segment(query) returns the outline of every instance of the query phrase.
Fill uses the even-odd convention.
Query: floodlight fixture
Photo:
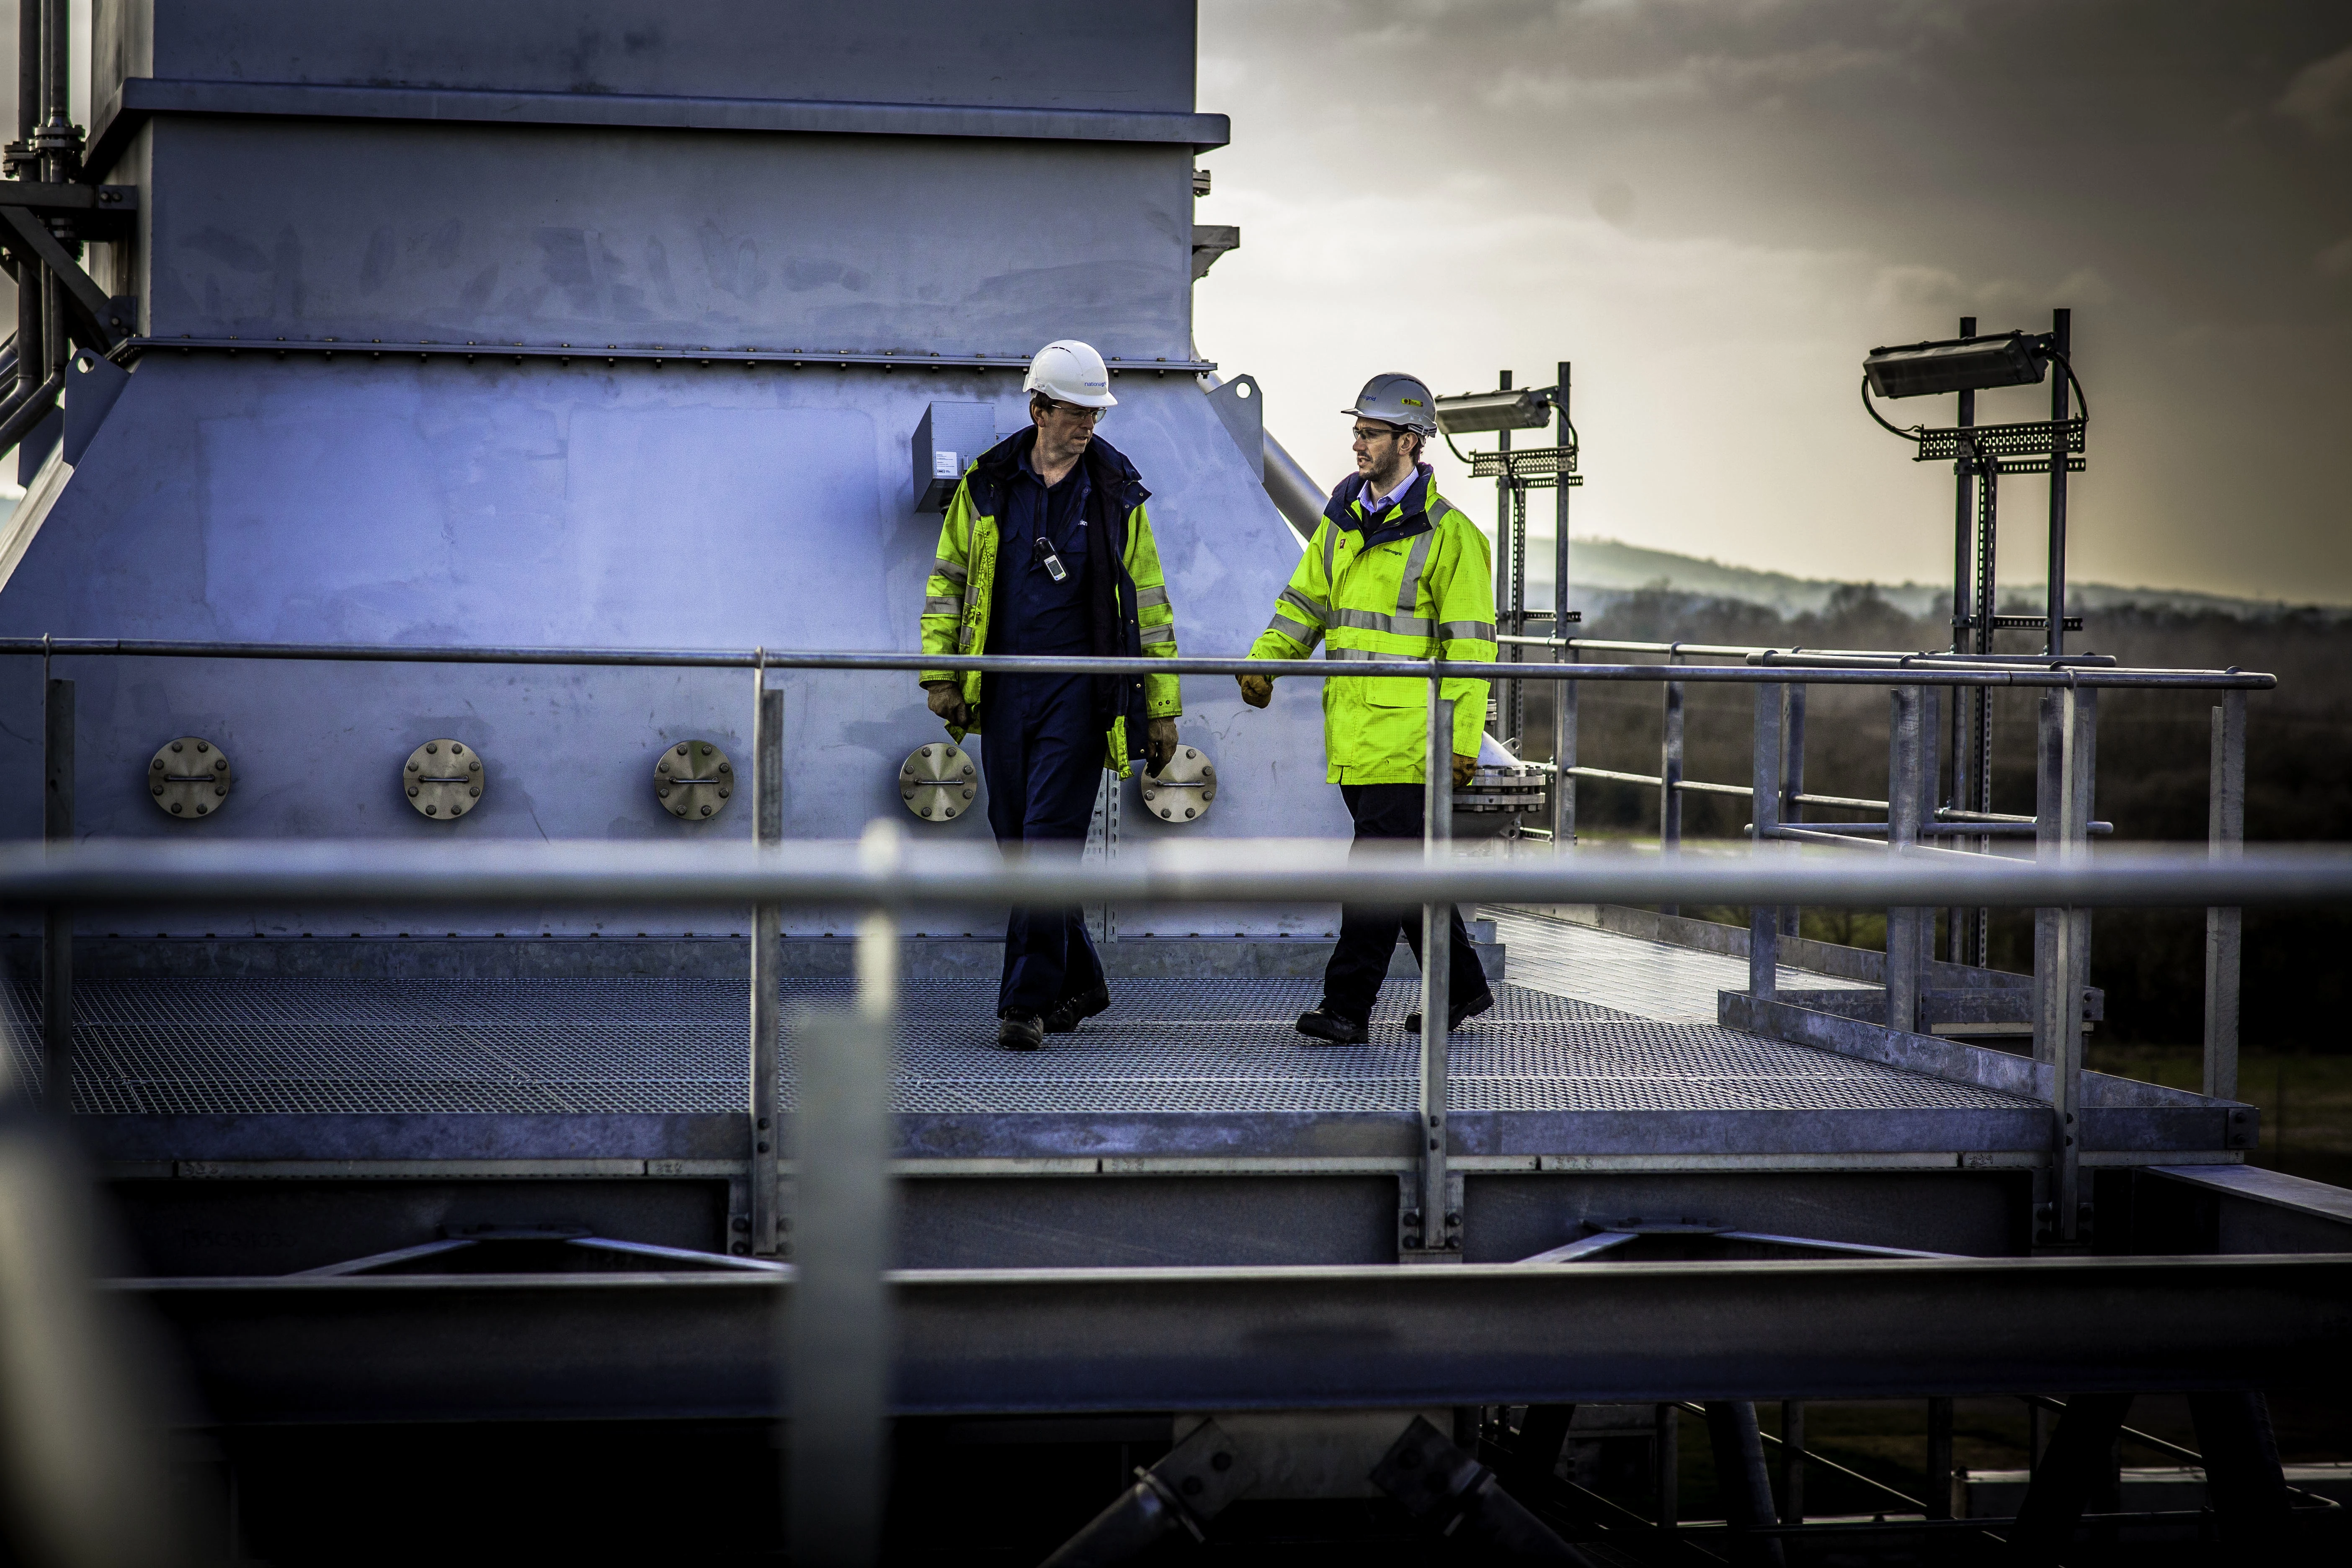
[[[2045,337],[2013,331],[1871,350],[1862,367],[1872,393],[1887,399],[2038,384],[2043,380],[2051,344]]]
[[[1441,429],[1449,436],[1542,427],[1549,424],[1554,406],[1554,389],[1539,388],[1438,396],[1435,412]]]

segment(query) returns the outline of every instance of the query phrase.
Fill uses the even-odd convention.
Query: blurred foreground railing
[[[1454,858],[1436,845],[1382,862],[1328,842],[1249,841],[1160,847],[1116,861],[1084,863],[1073,853],[1001,856],[985,849],[906,846],[897,824],[883,822],[861,844],[763,842],[755,847],[525,843],[425,848],[383,843],[158,845],[119,842],[0,847],[0,900],[70,910],[129,904],[342,904],[380,900],[541,905],[550,902],[855,906],[866,911],[858,928],[860,1006],[798,1018],[797,1268],[786,1355],[794,1394],[791,1468],[793,1535],[804,1561],[864,1562],[879,1533],[892,1331],[882,1278],[889,1257],[887,1064],[897,965],[897,916],[919,907],[991,901],[1064,906],[1104,900],[1179,902],[1346,900],[1422,905],[1434,922],[1453,902],[1926,906],[1959,900],[2046,910],[2065,925],[2079,910],[2105,906],[2352,903],[2352,851],[2257,848],[2223,859],[2198,854],[2051,849],[2033,860],[1948,855],[1900,840],[1881,857],[1817,856],[1768,842],[1742,854],[1668,856],[1593,850],[1518,862]],[[1444,1255],[1459,1238],[1446,1223],[1445,1036],[1431,1030],[1423,1039],[1423,1253]],[[751,1145],[772,1156],[782,1142],[782,1024],[773,997],[752,1008]],[[2079,1049],[2062,1056],[2053,1082],[2052,1185],[2063,1220],[2079,1205],[2074,1119],[2083,1079]],[[1423,979],[1424,1018],[1444,1019],[1444,977],[1436,966]],[[52,1100],[70,1104],[70,1058],[53,1064]],[[1441,924],[1425,932],[1424,952],[1444,953]],[[1769,964],[1756,970],[1760,994],[1770,995]]]

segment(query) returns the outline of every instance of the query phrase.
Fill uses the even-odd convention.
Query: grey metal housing
[[[98,6],[91,175],[138,188],[134,237],[89,247],[91,275],[141,307],[128,377],[70,465],[53,458],[0,541],[0,633],[484,644],[912,648],[938,525],[912,468],[940,407],[991,433],[1026,423],[1016,368],[1045,340],[1083,336],[1110,357],[1120,400],[1110,432],[1141,468],[1185,647],[1245,647],[1297,545],[1191,368],[1192,160],[1227,129],[1192,106],[1193,7],[1155,0],[1083,18],[1046,5],[893,6],[887,19],[803,6],[435,5],[376,18],[278,4],[161,4]],[[197,830],[214,837],[646,838],[748,835],[746,814],[678,822],[645,784],[660,748],[695,738],[745,754],[750,696],[740,676],[713,673],[57,662],[79,681],[82,836],[170,835],[139,782],[157,743],[207,733],[240,759],[236,801]],[[940,731],[907,675],[785,674],[785,836],[834,838],[895,813],[898,762]],[[1346,823],[1329,791],[1277,787],[1320,755],[1312,703],[1251,711],[1223,678],[1189,679],[1183,737],[1215,761],[1225,798],[1192,836],[1330,836]],[[423,820],[393,785],[410,749],[442,734],[481,747],[499,776],[461,824]],[[18,784],[0,792],[0,835],[37,834],[37,659],[0,670],[0,750]],[[1320,910],[1226,910],[1213,926],[1261,934],[1328,927]],[[639,929],[634,913],[548,912],[546,930]],[[980,812],[926,832],[984,837]],[[345,929],[379,935],[403,922],[355,913]],[[1131,837],[1181,831],[1130,809]]]

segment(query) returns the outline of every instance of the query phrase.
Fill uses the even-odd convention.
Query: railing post
[[[1669,855],[1678,850],[1682,837],[1682,793],[1680,787],[1684,774],[1684,718],[1685,687],[1680,681],[1668,681],[1664,688],[1660,772],[1661,848]],[[1666,905],[1664,913],[1679,914],[1679,905]]]
[[[66,905],[48,905],[43,913],[42,991],[45,1105],[55,1115],[71,1115],[74,1100],[73,908]],[[74,681],[50,679],[45,684],[44,742],[44,840],[52,845],[69,845],[74,838],[76,713]]]
[[[1786,688],[1775,682],[1757,685],[1751,767],[1753,853],[1764,854],[1778,825],[1784,770],[1782,725]],[[1759,904],[1750,909],[1748,958],[1750,995],[1759,1000],[1773,997],[1777,988],[1778,952],[1781,910],[1776,907]]]
[[[885,1270],[889,1266],[893,1219],[888,1181],[890,1027],[887,1015],[872,1014],[863,999],[856,1009],[804,1010],[797,1019],[798,1111],[794,1119],[797,1227],[786,1352],[790,1418],[787,1503],[793,1563],[829,1568],[864,1568],[878,1560],[887,1484],[887,1418],[892,1331]],[[869,929],[860,927],[860,974],[896,967],[895,943],[885,939],[873,944],[890,951],[868,956]],[[887,913],[867,917],[889,926]]]
[[[1574,842],[1576,832],[1576,781],[1570,771],[1578,765],[1580,684],[1571,679],[1554,682],[1555,771],[1553,780],[1551,832],[1554,854],[1563,854]],[[1555,659],[1574,662],[1580,650],[1562,647],[1554,650]],[[1564,643],[1569,640],[1563,629],[1559,639]]]
[[[2037,964],[2037,1056],[2053,1068],[2053,1148],[2052,1211],[2036,1228],[2042,1244],[2074,1244],[2083,1239],[2080,1168],[2083,993],[2089,974],[2090,920],[2087,909],[2038,910],[2037,921],[2045,928],[2049,956],[2046,967]],[[2037,852],[2042,859],[2074,864],[2088,857],[2087,830],[2094,805],[2096,689],[2069,686],[2045,698],[2042,752],[2044,781],[2055,784],[2042,801]]]
[[[1902,686],[1890,692],[1890,746],[1887,795],[1889,805],[1887,845],[1890,856],[1916,847],[1919,838],[1923,782],[1921,733],[1924,717],[1921,688]],[[1920,909],[1891,907],[1886,912],[1885,975],[1888,1027],[1907,1032],[1916,1031],[1920,1023]]]
[[[1554,748],[1556,771],[1552,805],[1552,842],[1555,854],[1562,853],[1573,843],[1575,833],[1575,781],[1564,771],[1575,765],[1577,748],[1577,685],[1573,682],[1553,683]],[[1570,640],[1570,499],[1574,487],[1568,473],[1556,471],[1552,634],[1558,645],[1551,650],[1554,663],[1574,660],[1578,651],[1566,646]],[[1557,362],[1556,447],[1566,450],[1576,440],[1570,416],[1571,363]]]
[[[1422,1143],[1422,1247],[1426,1252],[1460,1248],[1460,1220],[1451,1205],[1448,1163],[1447,1059],[1449,1044],[1451,905],[1433,903],[1423,907],[1421,971],[1422,1061],[1419,1103]],[[1450,845],[1454,701],[1440,699],[1441,683],[1434,675],[1431,679],[1426,765],[1424,857],[1432,864],[1442,862]]]
[[[1805,792],[1804,771],[1805,731],[1808,687],[1801,683],[1780,688],[1786,693],[1781,745],[1782,767],[1778,820],[1782,823],[1802,822],[1802,808],[1796,797]],[[1801,934],[1801,906],[1782,906],[1780,910],[1780,934],[1793,937]]]
[[[1664,687],[1661,757],[1661,847],[1668,851],[1678,847],[1682,837],[1682,792],[1680,786],[1684,779],[1684,725],[1685,687],[1681,681],[1668,681]]]
[[[2063,791],[2061,695],[2056,689],[2043,689],[2038,700],[2036,731],[2036,858],[2048,859],[2056,854],[2063,829],[2061,802]],[[2034,1058],[2045,1064],[2056,1060],[2056,1036],[2051,995],[2056,975],[2056,929],[2059,911],[2043,907],[2034,911],[2033,973],[2035,984]],[[1980,694],[1989,697],[1990,689],[1980,689]]]
[[[1942,762],[1944,703],[1957,694],[1928,684],[1917,689],[1919,698],[1917,787],[1915,797],[1919,826],[1914,837],[1927,841],[1927,826],[1937,821]],[[1937,910],[1931,906],[1917,910],[1916,952],[1923,997],[1927,985],[1926,976],[1936,954]],[[1948,841],[1937,837],[1931,841],[1938,847],[1946,847]],[[1922,1026],[1928,1024],[1923,1013]]]
[[[1497,512],[1494,557],[1494,601],[1498,628],[1517,635],[1517,628],[1510,626],[1513,573],[1524,553],[1514,538],[1512,496],[1514,488],[1507,458],[1512,447],[1512,433],[1507,428],[1497,433],[1497,448],[1503,458],[1502,471],[1496,479]],[[1489,731],[1499,740],[1509,740],[1508,680],[1489,683],[1489,696],[1495,718]],[[1513,386],[1513,373],[1507,369],[1499,373],[1499,389],[1509,392]],[[1498,647],[1497,663],[1507,661],[1507,650]]]
[[[888,907],[877,907],[859,917],[855,956],[858,1011],[864,1016],[887,1025],[895,1016],[900,961],[898,921],[896,912]],[[882,877],[900,870],[906,844],[905,829],[895,818],[878,817],[869,822],[861,835],[859,854],[866,869]]]
[[[749,1087],[751,1137],[751,1251],[758,1256],[773,1257],[785,1252],[779,1156],[782,1104],[781,1022],[782,906],[765,902],[755,905],[751,925]],[[783,692],[765,687],[763,668],[754,665],[755,705],[753,737],[755,845],[761,850],[774,849],[782,840],[782,767]]]
[[[2207,909],[2202,1093],[2225,1100],[2237,1099],[2242,910],[2218,907]],[[2210,782],[2209,802],[2209,853],[2216,859],[2238,858],[2244,837],[2246,694],[2242,690],[2229,690],[2211,710]]]

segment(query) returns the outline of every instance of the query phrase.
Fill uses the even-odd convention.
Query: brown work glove
[[[1452,759],[1453,784],[1457,790],[1469,787],[1473,780],[1476,763],[1476,756],[1455,753]]]
[[[950,726],[968,729],[970,714],[958,683],[950,681],[927,683],[928,704],[931,711]]]
[[[1176,721],[1172,718],[1162,717],[1150,719],[1147,730],[1148,773],[1155,776],[1162,773],[1176,753],[1179,744]]]
[[[1243,700],[1251,706],[1261,709],[1266,708],[1270,703],[1273,689],[1271,678],[1253,674],[1236,676]]]

